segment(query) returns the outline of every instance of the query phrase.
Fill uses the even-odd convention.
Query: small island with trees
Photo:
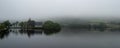
[[[119,23],[107,22],[108,23],[104,22],[91,22],[79,24],[75,24],[75,23],[64,25],[61,23],[59,23],[49,20],[42,22],[37,22],[33,20],[29,19],[28,21],[24,21],[18,22],[19,21],[13,22],[12,23],[8,20],[4,21],[5,22],[0,23],[0,32],[8,30],[11,28],[15,28],[14,29],[18,28],[22,30],[33,30],[37,29],[37,30],[41,29],[45,31],[46,32],[54,32],[55,30],[55,32],[59,31],[63,28],[65,27],[74,29],[78,28],[76,29],[82,29],[93,30],[91,31],[96,30],[102,30],[100,31],[108,30],[112,30],[112,31],[116,30],[120,30],[120,26]]]
[[[54,22],[49,20],[44,22],[45,23],[41,22],[36,22],[33,20],[30,19],[27,21],[18,22],[18,21],[14,23],[10,23],[10,21],[9,20],[5,21],[2,23],[0,23],[0,31],[5,31],[10,29],[11,28],[20,28],[22,30],[27,30],[40,29],[47,31],[60,31],[61,29],[61,28],[60,24]]]

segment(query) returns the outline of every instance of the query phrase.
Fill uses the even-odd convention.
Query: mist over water
[[[112,19],[110,18],[114,19],[115,18],[120,18],[119,16],[120,16],[119,12],[120,12],[119,6],[120,4],[118,0],[113,1],[115,0],[9,0],[11,1],[7,0],[0,0],[0,20],[9,20],[13,21],[15,20],[19,21],[26,20],[30,18],[32,18],[34,20],[44,20],[48,19],[57,18],[55,19],[62,17],[81,18],[97,18],[95,19],[103,18],[101,19],[105,18],[104,19],[108,18]]]
[[[120,8],[120,0],[0,0],[0,48],[120,48]],[[32,25],[36,22],[40,22],[43,23],[42,27],[34,28],[31,28],[35,25]],[[47,20],[48,22],[49,23],[45,25],[48,26],[45,28],[53,28],[53,30],[49,30],[45,30],[43,26]],[[6,23],[10,23],[9,22],[9,20],[11,24],[7,26]],[[54,30],[55,29],[61,29],[58,31]],[[23,26],[22,24],[20,28],[20,23],[23,23]],[[7,19],[8,21],[6,21]],[[56,27],[57,26],[59,27]],[[55,27],[57,28],[54,28]]]

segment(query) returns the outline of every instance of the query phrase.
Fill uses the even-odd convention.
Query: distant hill
[[[76,18],[72,17],[74,18],[70,17],[62,17],[58,18],[52,20],[56,22],[57,22],[63,26],[78,25],[81,24],[87,24],[93,22],[106,22],[104,23],[109,22],[118,22],[119,23],[120,22],[120,18]]]

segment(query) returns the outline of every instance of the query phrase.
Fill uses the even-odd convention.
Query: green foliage
[[[56,29],[54,30],[60,30],[61,28],[61,27],[58,23],[54,23],[54,26],[52,26]]]
[[[0,24],[0,30],[4,30],[6,28],[10,28],[8,27],[12,24],[9,22],[9,20],[5,21],[4,22]]]
[[[4,24],[0,24],[0,30],[4,30],[6,27]]]
[[[1,24],[4,24],[6,26],[10,26],[11,24],[9,21],[9,20],[5,21]]]
[[[101,23],[99,24],[100,28],[106,28],[108,26],[104,23]]]
[[[100,23],[96,25],[91,26],[94,28],[97,29],[104,29],[108,26],[104,23]]]
[[[24,22],[20,22],[19,24],[22,28],[24,26]]]
[[[61,26],[57,23],[55,23],[51,21],[46,21],[43,26],[43,29],[48,30],[60,30],[61,28]]]

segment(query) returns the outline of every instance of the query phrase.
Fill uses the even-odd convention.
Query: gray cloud
[[[118,0],[0,0],[0,19],[2,20],[6,19],[15,20],[21,20],[30,18],[37,19],[45,19],[64,16],[72,17],[70,16],[81,17],[97,17],[95,16],[99,17],[102,16],[109,17],[116,16],[117,18],[120,14],[119,11],[120,13],[120,3],[119,3],[120,1]],[[82,16],[85,15],[87,16]]]

